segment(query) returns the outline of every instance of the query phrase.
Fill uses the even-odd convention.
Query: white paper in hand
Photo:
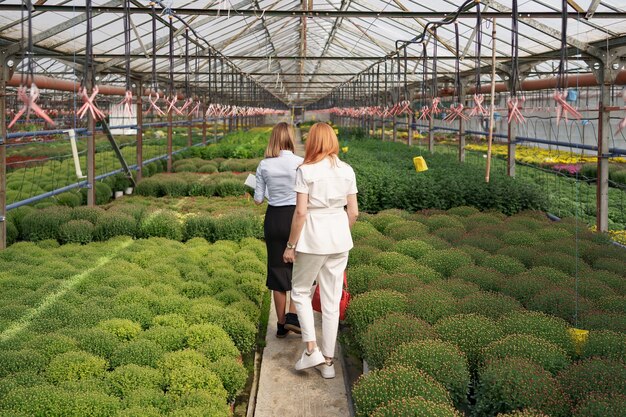
[[[256,179],[255,175],[251,174],[249,174],[244,183],[247,186],[253,189],[257,188],[256,187]]]

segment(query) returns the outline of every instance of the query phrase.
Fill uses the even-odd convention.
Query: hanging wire
[[[454,92],[455,96],[454,98],[457,104],[460,103],[461,99],[460,95],[461,89],[460,60],[460,55],[459,57],[460,48],[459,29],[458,24],[456,21],[454,25],[455,31],[455,69]]]
[[[93,71],[93,42],[92,35],[93,37],[92,14],[92,0],[86,0],[85,6],[86,20],[86,37],[85,60],[84,68],[85,72],[81,82],[81,86],[86,89],[87,77],[91,74],[91,83],[92,89],[95,84],[95,71]]]
[[[436,27],[433,31],[433,41],[432,74],[432,89],[431,94],[434,99],[438,96],[437,71],[437,67],[438,45],[437,30]]]
[[[561,34],[561,43],[560,60],[558,69],[557,82],[557,90],[563,91],[566,87],[567,68],[568,64],[567,55],[567,22],[568,18],[567,13],[567,9],[568,5],[567,0],[562,0]]]
[[[428,70],[428,61],[427,46],[426,42],[422,42],[422,62],[423,66],[422,73],[422,77],[421,94],[422,100],[425,100],[427,92]]]
[[[476,12],[476,24],[475,31],[476,29],[475,56],[475,90],[476,94],[481,94],[481,64],[482,42],[482,37],[483,33],[482,26],[482,17],[481,13],[480,3],[477,3]],[[515,6],[516,8],[517,0],[513,0]]]
[[[22,76],[22,84],[25,85],[30,81],[31,83],[34,82],[34,73],[33,50],[32,13],[33,6],[32,5],[32,0],[26,0],[28,34],[27,35],[27,47],[23,55],[22,59],[26,58],[26,77]],[[22,39],[25,39],[24,34],[24,24],[22,23],[22,35]],[[24,21],[24,9],[22,9],[22,22]]]
[[[154,92],[158,94],[158,80],[156,70],[157,41],[156,36],[156,14],[155,3],[151,3],[152,30],[152,44],[153,48],[152,59],[152,80]]]
[[[519,27],[518,0],[513,0],[512,3],[511,28],[511,88],[510,93],[511,97],[516,98],[517,96],[517,91],[520,86],[519,69]]]
[[[130,9],[130,0],[124,0],[123,6],[124,10],[123,22],[124,26],[124,42],[125,54],[126,76],[126,91],[130,91],[132,87],[131,82],[131,64],[130,60],[131,48],[131,32]]]
[[[190,91],[190,69],[189,48],[189,43],[190,39],[189,36],[188,29],[185,29],[185,94],[187,99],[191,98]]]
[[[387,65],[387,60],[385,60],[384,65],[384,104],[383,102],[385,109],[387,106],[387,98],[388,94],[387,79],[387,74],[388,70]]]
[[[404,48],[403,54],[405,71],[404,72],[404,100],[409,100],[409,90],[407,78],[408,63],[407,48]]]
[[[380,63],[377,64],[376,83],[376,106],[380,106]]]
[[[173,75],[174,67],[174,28],[172,19],[170,17],[169,22],[169,94],[172,100],[174,100],[174,93],[175,95],[174,86],[174,73]]]

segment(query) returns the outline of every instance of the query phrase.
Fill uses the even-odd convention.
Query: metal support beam
[[[136,163],[138,168],[136,172],[136,180],[139,181],[142,179],[143,161],[143,117],[142,88],[142,84],[137,82],[136,98],[137,96],[136,109],[137,118],[136,139]]]
[[[465,162],[465,121],[463,117],[459,117],[458,121],[459,125],[458,136],[458,154],[459,162]],[[466,78],[465,80],[461,80],[459,94],[458,93],[460,103],[465,107],[466,95],[466,86],[468,81]]]
[[[193,128],[192,124],[192,120],[193,120],[192,114],[189,114],[188,117],[188,124],[189,122],[188,128],[187,135],[188,133],[187,142],[187,146],[190,147],[193,145],[193,133],[192,128]]]
[[[173,153],[172,145],[173,139],[173,127],[172,122],[173,124],[172,110],[168,111],[167,123],[167,172],[170,173],[172,172],[172,168],[173,160],[172,161]]]
[[[414,131],[413,127],[414,119],[414,113],[411,109],[410,115],[409,113],[406,117],[406,121],[408,129],[408,139],[407,143],[409,147],[413,145],[413,141]]]
[[[507,139],[507,175],[511,177],[515,177],[516,165],[516,139],[518,131],[518,124],[513,120],[508,124]]]
[[[428,148],[429,152],[434,153],[435,151],[435,146],[434,132],[435,134],[434,125],[434,120],[431,116],[429,119],[428,126],[429,131],[428,134]]]
[[[345,56],[321,56],[284,55],[272,57],[272,60],[294,60],[298,61],[302,60],[315,61],[319,60],[344,61],[381,61],[381,56],[361,56],[357,55]],[[104,63],[98,64],[98,73],[106,73],[112,62],[125,58],[125,54],[113,53],[100,53],[95,55],[95,59],[107,59],[111,60]],[[68,55],[62,52],[52,51],[44,51],[35,54],[39,58],[68,59],[71,55],[78,61],[84,59],[84,54]],[[557,59],[560,55],[560,51],[556,50],[541,54],[541,60],[536,56],[525,56],[519,57],[520,62],[538,62],[544,60]],[[267,61],[268,57],[264,55],[230,55],[223,57],[230,61]],[[143,53],[132,52],[128,57],[132,60],[145,60],[147,59]],[[438,60],[451,61],[455,61],[457,57],[451,56],[438,56]],[[509,62],[511,57],[505,56],[496,56],[497,62]],[[408,56],[406,61],[422,61],[422,56]],[[156,58],[160,60],[165,60],[169,59],[169,54],[156,54]],[[200,52],[197,57],[202,60],[206,60],[208,57]],[[477,57],[473,56],[466,56],[464,60],[469,60],[474,61]],[[189,54],[187,59],[195,59],[197,54]],[[118,73],[123,70],[119,69],[108,71]],[[136,74],[137,76],[143,74],[150,74],[145,71]],[[236,73],[241,73],[248,75],[244,70]]]
[[[331,10],[269,10],[237,8],[233,13],[238,16],[259,18],[261,16],[269,17],[298,18],[304,17],[310,18],[349,17],[373,19],[412,19],[419,18],[433,20],[437,20],[449,17],[450,11],[395,11]],[[223,9],[185,8],[174,8],[174,13],[179,16],[201,16],[224,17],[227,12]],[[82,14],[85,10],[85,6],[63,5],[41,5],[33,7],[36,12],[48,12]],[[533,19],[561,19],[561,12],[548,11],[524,12],[524,16]],[[626,19],[626,12],[601,12],[593,14],[594,19]],[[487,11],[482,14],[484,18],[490,19],[495,18],[510,18],[510,11],[494,7],[497,11]],[[122,13],[122,9],[117,7],[93,6],[93,14],[108,13],[118,14]],[[0,11],[19,11],[24,7],[18,4],[0,4]],[[132,7],[131,14],[150,14],[150,8]],[[475,13],[472,11],[459,13],[459,19],[471,19],[475,17]],[[580,14],[576,12],[569,12],[567,18],[574,19],[580,18]]]
[[[596,222],[597,232],[608,232],[608,197],[609,181],[608,183],[609,153],[608,149],[611,132],[610,129],[610,112],[605,110],[605,103],[610,102],[611,92],[611,80],[608,73],[610,69],[605,64],[598,70],[598,77],[601,87],[601,91],[599,100],[598,125],[597,133],[598,137],[596,192]]]
[[[90,133],[87,139],[87,206],[92,207],[96,205],[96,161],[95,157],[96,149],[96,119],[93,117],[92,112],[88,112],[88,125]],[[85,79],[85,87],[87,91],[91,93],[94,87],[93,82],[95,75],[92,68],[84,67]]]
[[[321,56],[325,56],[327,53],[336,35],[338,29],[341,27],[343,19],[338,17],[333,24],[331,31],[328,37],[322,50]],[[318,72],[319,68],[321,65],[321,61],[318,61],[315,66],[309,81],[311,81],[317,76],[324,75],[319,73]],[[345,11],[349,6],[352,0],[343,0],[339,8],[340,11]],[[352,72],[349,76],[353,76]],[[305,91],[305,93],[308,89],[308,86]]]
[[[75,17],[70,18],[62,23],[33,35],[32,42],[34,44],[47,40],[62,32],[75,27],[85,22],[86,18],[85,7],[80,7],[84,10],[81,12],[76,11],[72,13]],[[124,11],[118,7],[123,2],[120,0],[112,0],[102,5],[102,7],[108,10],[118,10],[115,12],[120,14]],[[10,46],[8,50],[8,54],[15,54],[24,49],[24,43],[21,41]],[[45,5],[40,6],[34,5],[33,8],[34,12],[39,13],[44,12],[49,10],[42,9]],[[94,17],[104,12],[99,10],[101,8],[94,8],[92,14]],[[22,4],[15,5],[15,10],[21,10],[25,8]],[[72,6],[59,6],[64,8],[66,12],[70,11],[67,9],[72,9]],[[0,5],[0,12],[4,7],[6,5]]]
[[[507,175],[511,177],[515,177],[516,165],[516,147],[518,130],[518,126],[514,119],[510,118],[511,122],[508,123],[507,140]],[[509,90],[513,90],[513,83],[517,81],[509,78]],[[508,114],[510,115],[512,109],[509,109]],[[523,75],[524,70],[519,70]]]
[[[535,29],[548,35],[558,40],[561,40],[561,32],[546,24],[540,22],[538,19],[546,19],[549,17],[541,17],[531,13],[520,13],[519,18],[520,21]],[[577,48],[581,51],[598,58],[602,56],[602,51],[597,48],[570,36],[566,36],[566,40],[568,44]],[[511,13],[512,9],[494,0],[490,0],[490,7],[502,13]],[[581,17],[578,13],[567,13],[569,18],[575,20]],[[561,12],[552,12],[556,14],[561,15]],[[571,14],[574,16],[569,16]]]
[[[207,145],[207,118],[205,113],[207,109],[203,108],[207,105],[203,104],[202,109],[202,141],[203,145]],[[204,102],[202,103],[206,103],[206,99],[202,101]]]
[[[112,134],[106,121],[102,119],[101,124],[102,128],[109,141],[116,156],[122,167],[122,169],[134,188],[136,184],[131,171],[123,155]]]
[[[590,19],[596,16],[594,16],[595,12],[601,1],[602,0],[593,0],[590,5],[585,15],[585,19],[588,20]]]
[[[398,132],[397,117],[395,114],[392,119],[393,127],[393,134],[392,138],[393,142],[396,142],[397,140]]]
[[[9,77],[9,69],[6,62],[7,58],[5,51],[0,54],[0,114],[4,116],[0,121],[0,250],[6,249],[7,244],[6,211],[6,148],[5,139],[7,136],[7,121],[5,116],[6,112],[6,84]]]

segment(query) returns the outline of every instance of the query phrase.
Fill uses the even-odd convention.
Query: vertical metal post
[[[0,114],[2,118],[0,122],[0,250],[5,249],[7,245],[6,222],[6,146],[5,139],[7,135],[6,104],[6,83],[8,78],[9,72],[7,65],[6,58],[3,53],[0,71],[1,69],[0,80]]]
[[[515,159],[516,149],[516,140],[518,129],[517,124],[512,120],[508,125],[507,144],[507,175],[511,177],[515,177],[516,165]]]
[[[608,70],[604,62],[598,72],[599,83],[601,90],[598,107],[598,137],[597,141],[598,145],[597,158],[596,205],[596,223],[597,231],[602,232],[608,231],[608,187],[609,189],[608,176],[609,161],[608,158],[608,147],[610,131],[610,113],[605,108],[605,102],[609,101],[611,88],[610,84],[605,84]]]
[[[430,116],[429,121],[429,135],[428,146],[429,152],[434,153],[435,149],[434,144],[435,143],[434,136],[434,118]]]
[[[192,124],[193,118],[192,114],[189,114],[188,117],[188,131],[187,146],[190,147],[193,145],[193,134],[192,130],[193,126]]]
[[[395,142],[397,141],[398,131],[397,123],[398,123],[397,117],[395,114],[392,119],[393,127],[393,142]]]
[[[412,146],[413,144],[413,137],[414,133],[413,126],[413,120],[414,114],[413,110],[410,110],[410,113],[406,115],[407,131],[408,135],[407,142],[408,146]]]
[[[219,119],[215,118],[213,120],[213,143],[216,143],[217,141],[217,124]]]
[[[96,189],[95,174],[96,170],[95,163],[96,121],[90,112],[88,112],[88,125],[91,132],[87,139],[87,181],[88,185],[87,194],[87,206],[92,207],[96,205]],[[94,87],[92,81],[91,70],[86,69],[88,75],[86,77],[86,85],[87,91],[92,91]]]
[[[206,133],[207,127],[207,118],[204,111],[204,107],[203,109],[202,116],[202,141],[203,145],[206,145],[207,141],[207,131]]]
[[[381,141],[385,142],[385,120],[384,116],[381,116]]]
[[[465,162],[465,122],[463,117],[459,117],[458,138],[458,147],[459,145],[458,152],[459,162]],[[459,103],[465,106],[465,87],[466,83],[462,79],[460,84],[459,99]]]
[[[138,168],[136,173],[136,177],[137,181],[140,181],[142,177],[143,159],[143,118],[142,101],[142,97],[143,91],[141,82],[139,81],[137,84],[137,93],[136,114],[137,118],[136,141],[136,163]]]
[[[173,128],[173,124],[172,109],[168,112],[168,116],[167,139],[167,172],[172,172],[172,163],[173,165],[172,156]]]
[[[512,121],[508,123],[507,138],[507,175],[511,177],[515,177],[516,165],[515,161],[516,147],[516,140],[518,131],[518,127],[513,118],[508,119]],[[510,79],[509,82],[509,90],[512,91],[516,80]],[[510,107],[508,113],[509,116],[512,110]]]

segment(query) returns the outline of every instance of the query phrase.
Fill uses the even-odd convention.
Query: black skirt
[[[294,264],[283,262],[283,256],[289,236],[295,206],[281,206],[277,207],[268,205],[264,223],[264,234],[267,250],[267,279],[266,284],[269,289],[283,292],[291,290],[292,270]]]

